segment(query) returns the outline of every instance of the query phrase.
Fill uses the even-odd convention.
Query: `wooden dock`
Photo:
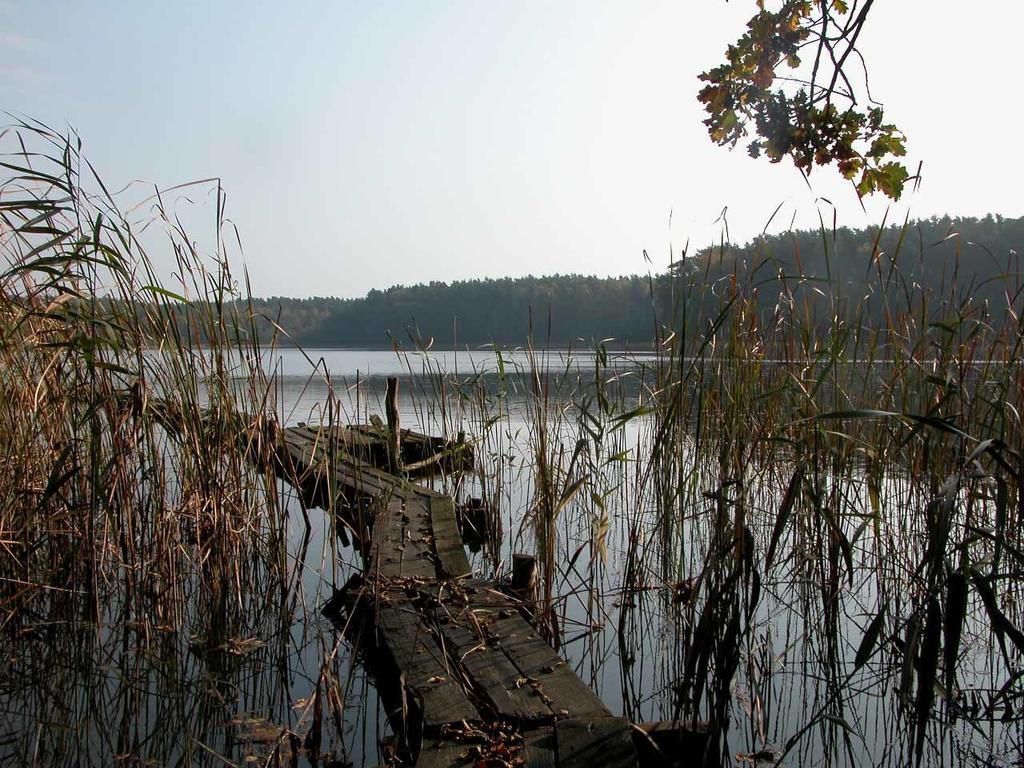
[[[415,470],[452,470],[472,466],[472,449],[460,438],[452,442],[398,428],[393,389],[389,381],[389,426],[317,427],[302,425],[277,431],[278,469],[313,503],[343,517],[362,547],[366,567],[358,588],[348,589],[344,602],[372,635],[370,658],[380,694],[401,741],[399,756],[412,765],[430,767],[511,765],[538,768],[580,768],[637,766],[668,766],[700,764],[707,733],[700,725],[660,724],[636,726],[612,713],[528,622],[524,603],[500,584],[472,577],[452,498],[408,479]]]
[[[637,760],[630,723],[612,713],[523,616],[521,601],[505,593],[496,583],[472,578],[451,498],[379,469],[380,450],[362,443],[360,430],[301,426],[282,430],[282,460],[309,495],[364,500],[373,513],[364,528],[369,536],[363,590],[349,599],[360,607],[375,632],[379,678],[396,684],[391,694],[402,722],[397,723],[418,766],[471,766],[503,757],[512,764],[531,766],[636,766]],[[402,446],[424,442],[422,435],[405,432]],[[360,446],[361,454],[353,456],[353,448]]]
[[[388,425],[330,427],[301,425],[282,429],[269,423],[264,441],[246,442],[251,460],[262,467],[270,460],[282,478],[297,487],[308,505],[319,506],[343,519],[362,548],[365,566],[359,589],[349,589],[344,602],[372,633],[371,665],[395,731],[403,741],[397,757],[405,763],[433,768],[464,766],[527,766],[531,768],[581,768],[638,766],[665,768],[702,764],[708,740],[707,724],[670,722],[634,724],[614,715],[541,636],[527,618],[524,602],[499,583],[472,577],[452,498],[408,479],[420,471],[452,471],[472,466],[472,450],[461,438],[449,441],[398,428],[396,408]],[[179,434],[175,406],[162,400],[152,405],[169,433]]]

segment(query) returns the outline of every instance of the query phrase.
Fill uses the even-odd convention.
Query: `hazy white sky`
[[[641,252],[647,248],[656,268],[668,263],[669,245],[706,246],[721,230],[715,222],[724,207],[733,240],[746,240],[760,231],[778,204],[784,204],[771,229],[816,225],[822,196],[836,205],[840,226],[880,222],[887,201],[871,200],[865,216],[850,186],[825,169],[813,175],[811,190],[788,161],[776,166],[709,143],[696,97],[698,73],[717,64],[754,10],[754,1],[691,0],[575,3],[521,0],[275,3],[0,0],[0,109],[79,130],[88,156],[112,186],[140,178],[163,186],[218,175],[228,192],[228,213],[241,232],[255,295],[358,295],[390,284],[489,276],[562,273],[617,274],[648,271]],[[891,215],[1024,213],[1020,98],[1016,93],[1024,3],[979,0],[968,5],[930,0],[879,0],[862,37],[874,94],[909,137],[909,168],[924,161],[922,189],[895,206]]]

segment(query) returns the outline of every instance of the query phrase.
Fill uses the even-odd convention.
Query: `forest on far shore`
[[[800,231],[762,237],[746,245],[708,248],[650,275],[603,277],[572,274],[543,277],[494,278],[389,287],[356,299],[274,297],[251,300],[262,339],[269,339],[273,322],[285,332],[277,341],[313,347],[377,346],[414,341],[439,345],[523,344],[531,334],[535,342],[562,346],[613,338],[618,345],[649,346],[657,328],[682,323],[681,318],[714,311],[734,278],[749,286],[759,308],[770,311],[784,298],[802,297],[825,323],[838,313],[865,323],[883,319],[887,294],[913,288],[932,298],[931,311],[986,302],[992,310],[1020,309],[1021,255],[1024,251],[1024,218],[983,217],[933,218],[884,229]]]

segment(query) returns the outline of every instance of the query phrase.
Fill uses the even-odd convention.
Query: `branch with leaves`
[[[706,84],[697,95],[709,115],[704,121],[714,142],[731,147],[754,132],[747,151],[754,158],[765,155],[774,163],[789,155],[805,177],[816,166],[835,164],[843,177],[853,181],[860,196],[878,192],[897,200],[910,176],[900,159],[905,155],[905,137],[894,124],[884,122],[883,107],[872,99],[864,60],[856,45],[874,0],[784,0],[778,10],[767,9],[763,0],[757,0],[758,12],[748,23],[746,33],[727,49],[725,63],[699,76]],[[859,66],[859,77],[851,74]]]

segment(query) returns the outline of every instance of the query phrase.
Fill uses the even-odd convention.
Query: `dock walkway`
[[[305,493],[330,500],[344,498],[367,501],[371,519],[362,521],[367,554],[362,609],[375,627],[377,654],[393,687],[403,731],[419,766],[522,765],[549,768],[638,765],[630,722],[613,714],[522,615],[522,602],[504,592],[496,582],[472,578],[451,498],[379,468],[383,457],[372,433],[364,428],[321,428],[298,426],[281,431],[281,458]],[[403,449],[444,456],[443,441],[407,431],[402,434]]]

